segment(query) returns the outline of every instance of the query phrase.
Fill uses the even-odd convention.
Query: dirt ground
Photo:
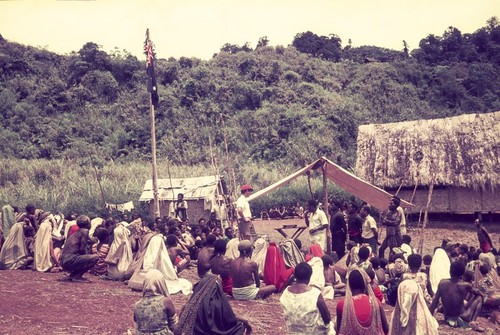
[[[92,283],[57,282],[65,273],[43,273],[27,270],[25,271],[0,271],[0,334],[122,334],[133,333],[133,321],[132,317],[133,305],[141,296],[140,292],[131,291],[124,283],[104,280],[86,274],[87,278],[91,279]],[[254,334],[282,335],[287,334],[278,295],[274,295],[267,299],[242,303],[231,299],[230,303],[238,316],[249,320],[253,327]],[[434,247],[440,245],[442,239],[446,237],[453,242],[461,242],[477,246],[477,237],[471,225],[442,222],[434,222],[424,233],[424,253],[431,253]],[[254,221],[258,234],[268,234],[271,241],[280,241],[284,238],[274,229],[286,224],[304,225],[302,221],[296,220]],[[440,334],[465,334],[469,331],[454,330],[442,324],[443,319],[441,314],[436,314],[440,327]],[[485,226],[490,232],[495,245],[499,246],[500,225]],[[181,277],[186,278],[194,283],[198,280],[195,268],[191,268],[181,273]],[[171,297],[179,311],[188,298],[179,293]],[[483,327],[492,329],[493,333],[500,333],[500,328],[497,328],[485,318],[480,318],[479,322]],[[420,239],[417,231],[413,230],[408,233],[413,238],[412,245],[417,246]],[[326,302],[334,318],[337,300]],[[304,248],[308,248],[307,229],[300,238],[303,242]],[[385,309],[389,320],[393,308],[386,305]],[[287,234],[294,230],[286,230]]]

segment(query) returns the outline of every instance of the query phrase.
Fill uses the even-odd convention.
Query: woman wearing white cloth
[[[405,279],[398,285],[398,294],[397,303],[393,312],[389,334],[392,335],[438,335],[438,323],[429,311],[422,291],[418,283],[412,279]]]
[[[451,263],[449,258],[445,250],[441,248],[437,248],[435,252],[430,266],[429,274],[429,278],[431,285],[433,294],[436,294],[439,283],[442,279],[450,279],[450,267]]]
[[[165,277],[169,293],[174,294],[180,292],[186,295],[192,293],[192,284],[186,279],[178,277],[169,256],[167,249],[163,240],[163,235],[159,234],[152,237],[146,250],[143,261],[142,268],[146,272],[152,269],[158,269]]]
[[[133,255],[130,240],[129,238],[130,232],[124,225],[120,223],[116,227],[113,232],[114,238],[105,261],[108,264],[107,269],[107,274],[110,279],[117,280],[122,280],[129,267],[133,260]]]
[[[263,276],[264,268],[265,261],[268,247],[269,245],[267,241],[263,238],[261,237],[254,242],[254,249],[251,258],[251,260],[255,261],[258,265],[259,273],[260,276]]]
[[[53,221],[54,218],[52,214],[48,213],[44,213],[43,216],[42,221],[37,232],[35,236],[34,249],[34,257],[35,269],[40,272],[44,272],[48,271],[55,265],[54,262],[53,248],[52,239]]]

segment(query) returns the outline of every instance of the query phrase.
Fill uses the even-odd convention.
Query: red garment
[[[271,242],[267,250],[267,252],[264,267],[264,282],[268,285],[275,285],[278,291],[281,291],[283,288],[285,283],[294,272],[294,268],[287,269],[282,256],[279,249],[275,243]]]
[[[309,253],[306,255],[305,260],[307,262],[313,258],[314,257],[322,257],[324,254],[322,249],[321,246],[315,243],[311,244],[309,249]]]
[[[371,323],[372,314],[370,308],[370,303],[369,296],[365,294],[361,294],[353,297],[354,304],[354,308],[358,322],[364,327],[370,327]],[[337,303],[337,315],[342,315],[344,303],[344,298]],[[381,302],[377,299],[379,307]]]
[[[79,230],[79,229],[78,225],[73,225],[70,229],[68,233],[68,237],[70,236],[78,230]]]
[[[222,281],[223,291],[230,296],[233,296],[232,289],[232,278],[231,276],[227,276],[229,277],[222,278]]]
[[[384,298],[384,296],[379,286],[377,285],[373,286],[372,285],[373,292],[377,299],[382,303]]]
[[[481,250],[485,253],[487,253],[491,251],[491,247],[490,243],[486,240],[485,240],[481,242],[480,245]]]

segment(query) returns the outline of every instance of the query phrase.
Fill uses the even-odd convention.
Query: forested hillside
[[[493,18],[474,33],[464,34],[452,26],[440,36],[430,35],[422,39],[418,47],[410,52],[405,42],[399,52],[372,46],[355,48],[348,44],[344,46],[335,34],[327,37],[308,32],[296,34],[290,47],[270,46],[266,38],[261,38],[255,50],[248,47],[226,44],[209,62],[193,58],[159,59],[157,63],[160,102],[156,112],[156,125],[158,156],[167,158],[172,164],[185,165],[211,162],[213,157],[222,162],[228,154],[238,166],[248,160],[256,162],[280,161],[285,164],[299,167],[323,154],[346,168],[355,164],[357,125],[442,117],[475,112],[482,113],[500,110],[500,26],[497,18]],[[112,53],[103,52],[94,42],[86,43],[80,50],[64,56],[5,40],[0,35],[0,156],[5,157],[32,159],[76,158],[91,149],[96,160],[130,160],[147,159],[150,154],[149,102],[146,87],[145,60],[117,50]]]

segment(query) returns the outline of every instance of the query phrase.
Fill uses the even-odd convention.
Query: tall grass
[[[93,216],[101,215],[104,211],[104,203],[121,203],[133,201],[136,208],[140,208],[139,199],[146,179],[151,179],[152,168],[150,162],[107,163],[98,169],[75,160],[33,160],[5,159],[0,162],[0,205],[10,204],[19,206],[22,211],[28,202],[47,211],[66,213],[70,212],[83,213]],[[228,183],[235,189],[243,183],[251,183],[257,191],[295,172],[298,168],[269,164],[246,163],[237,166],[238,170],[226,178],[235,182]],[[307,177],[303,176],[261,198],[252,201],[252,213],[257,216],[262,210],[283,204],[287,205],[298,202],[304,203],[310,196]],[[157,166],[159,178],[178,178],[211,175],[215,173],[213,166],[170,166],[166,160],[159,160]],[[322,176],[314,173],[311,179],[311,187],[316,198],[322,200]],[[347,195],[330,183],[328,189],[329,195]],[[98,179],[104,189],[101,195]],[[225,174],[223,165],[218,173]],[[239,196],[238,192],[234,192],[233,199]]]

